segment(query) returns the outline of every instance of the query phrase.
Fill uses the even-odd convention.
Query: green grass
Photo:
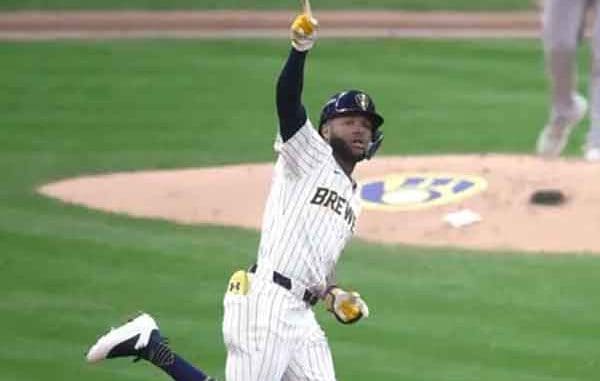
[[[281,1],[277,0],[204,0],[200,1],[194,0],[129,0],[125,1],[109,0],[3,0],[0,4],[0,9],[10,10],[15,9],[152,9],[156,10],[163,9],[298,9],[298,0]],[[473,11],[474,10],[521,10],[533,8],[533,1],[523,0],[454,0],[450,1],[444,0],[349,0],[345,1],[339,0],[320,0],[315,2],[314,7],[320,9],[392,9],[423,10],[427,11],[440,9]]]
[[[0,381],[53,379],[68,380],[162,380],[165,376],[147,365],[116,361],[93,367],[83,363],[84,350],[106,327],[141,309],[154,313],[177,350],[223,380],[224,350],[220,333],[221,297],[229,271],[252,262],[258,241],[257,232],[206,226],[180,226],[161,221],[135,219],[65,205],[36,195],[33,188],[51,180],[90,173],[157,168],[193,167],[272,159],[271,145],[276,123],[273,105],[273,85],[288,48],[285,42],[128,41],[124,42],[0,44],[2,67],[0,74],[0,170],[3,176],[0,194],[0,323],[5,344],[0,351]],[[600,260],[589,256],[544,256],[374,245],[354,242],[339,265],[339,279],[361,290],[373,310],[372,318],[354,327],[342,327],[318,308],[319,317],[332,343],[339,379],[435,381],[520,381],[593,380],[600,371],[597,327]],[[547,89],[538,41],[367,41],[340,44],[324,40],[312,54],[306,70],[305,102],[314,121],[322,103],[332,92],[351,86],[369,90],[386,119],[384,155],[452,152],[530,152],[546,114]],[[576,153],[584,132],[581,128],[573,138],[568,153]],[[582,86],[588,79],[585,70],[581,72]]]

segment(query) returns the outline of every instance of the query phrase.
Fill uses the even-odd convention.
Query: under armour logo
[[[240,291],[241,284],[239,283],[241,282],[231,282],[229,286],[229,290],[230,292],[236,290],[236,291]]]

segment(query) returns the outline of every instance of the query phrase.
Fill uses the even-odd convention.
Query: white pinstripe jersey
[[[318,133],[307,118],[306,123],[287,141],[283,143],[279,133],[275,143],[275,151],[279,154],[275,165],[271,188],[264,211],[258,258],[258,270],[265,268],[278,271],[316,293],[321,294],[332,280],[336,263],[344,247],[354,233],[356,221],[360,208],[356,184],[347,176],[334,158],[331,147]]]

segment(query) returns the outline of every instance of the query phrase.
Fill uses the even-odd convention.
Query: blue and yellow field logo
[[[456,203],[483,191],[488,187],[485,179],[477,176],[445,173],[398,173],[361,181],[360,188],[360,195],[365,209],[390,211],[401,211],[423,209],[435,206]]]

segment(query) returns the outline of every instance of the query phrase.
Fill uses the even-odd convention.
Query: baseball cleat
[[[116,328],[112,328],[109,332],[99,338],[86,354],[87,361],[91,363],[95,363],[108,358],[135,356],[140,358],[144,355],[143,351],[148,345],[152,336],[159,336],[159,332],[158,327],[155,321],[150,315],[144,313]]]
[[[591,145],[589,144],[584,147],[584,158],[589,162],[600,162],[600,145]]]
[[[564,117],[556,118],[544,127],[537,140],[537,153],[542,156],[551,157],[555,157],[559,156],[566,146],[572,129],[584,118],[588,108],[587,100],[579,94],[574,94],[574,112],[568,117]]]

